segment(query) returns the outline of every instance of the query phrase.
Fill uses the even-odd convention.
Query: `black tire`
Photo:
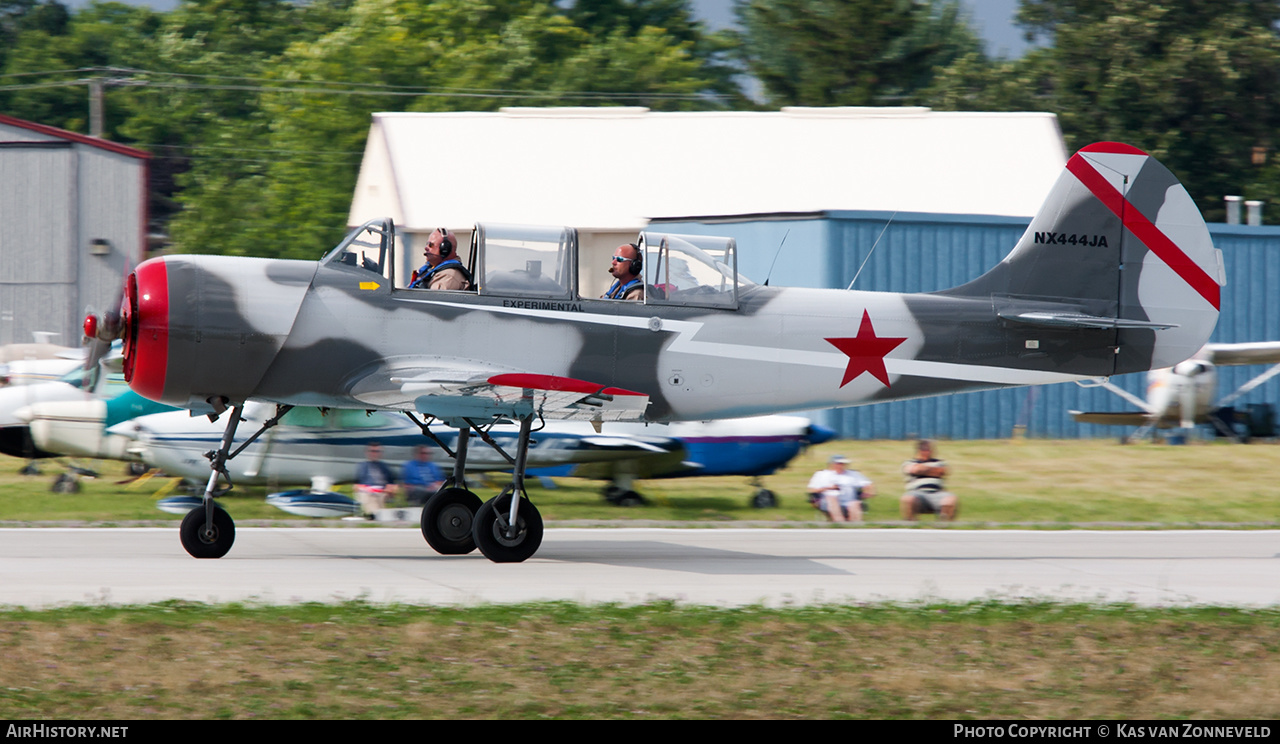
[[[751,503],[753,507],[758,509],[773,508],[777,507],[778,501],[775,493],[767,489],[761,488],[753,497]]]
[[[647,502],[642,495],[634,491],[626,491],[616,498],[613,502],[617,505],[623,507],[631,507],[644,506]]]
[[[57,476],[51,486],[51,491],[55,493],[66,494],[80,493],[81,488],[80,484],[76,476],[70,473],[62,473]]]
[[[536,553],[543,539],[543,522],[540,514],[534,505],[526,499],[521,499],[517,521],[517,532],[514,538],[507,538],[505,534],[506,519],[511,503],[511,494],[503,494],[484,503],[476,513],[473,528],[473,535],[476,545],[485,556],[495,563],[523,562]]]
[[[611,483],[602,490],[602,497],[608,502],[616,505],[621,497],[627,492],[623,489],[614,484]]]
[[[235,529],[233,519],[221,508],[215,506],[213,514],[213,525],[212,534],[206,535],[204,529],[206,520],[204,505],[192,509],[184,518],[180,528],[180,536],[183,548],[195,558],[222,558],[231,548],[235,539]]]
[[[421,531],[428,544],[439,553],[447,555],[460,555],[472,552],[476,547],[472,532],[476,512],[481,508],[482,502],[475,494],[463,488],[452,487],[441,490],[427,500],[421,515]]]

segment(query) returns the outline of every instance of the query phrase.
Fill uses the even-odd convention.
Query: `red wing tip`
[[[1091,153],[1115,153],[1122,154],[1149,155],[1141,149],[1124,143],[1107,141],[1103,142],[1094,143],[1084,147],[1079,150],[1080,153],[1090,152]]]

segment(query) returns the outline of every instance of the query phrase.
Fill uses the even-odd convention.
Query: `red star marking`
[[[890,384],[884,362],[884,356],[908,339],[900,338],[877,337],[867,312],[865,308],[857,336],[853,338],[826,338],[825,340],[850,357],[840,387],[842,388],[864,372],[870,373],[888,388]]]

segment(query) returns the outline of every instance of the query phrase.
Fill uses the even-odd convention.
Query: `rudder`
[[[1220,253],[1213,246],[1207,228],[1194,201],[1169,170],[1145,152],[1123,143],[1105,142],[1089,145],[1073,155],[1039,211],[1011,253],[986,275],[944,294],[991,297],[1003,318],[1059,328],[1112,329],[1116,350],[1113,374],[1170,366],[1192,355],[1203,346],[1216,324],[1224,275]]]

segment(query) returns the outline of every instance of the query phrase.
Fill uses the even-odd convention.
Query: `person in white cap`
[[[863,499],[875,496],[874,483],[857,471],[848,469],[849,459],[841,455],[835,455],[830,458],[827,468],[814,474],[808,485],[808,491],[811,503],[826,514],[832,522],[862,521],[864,508]]]

